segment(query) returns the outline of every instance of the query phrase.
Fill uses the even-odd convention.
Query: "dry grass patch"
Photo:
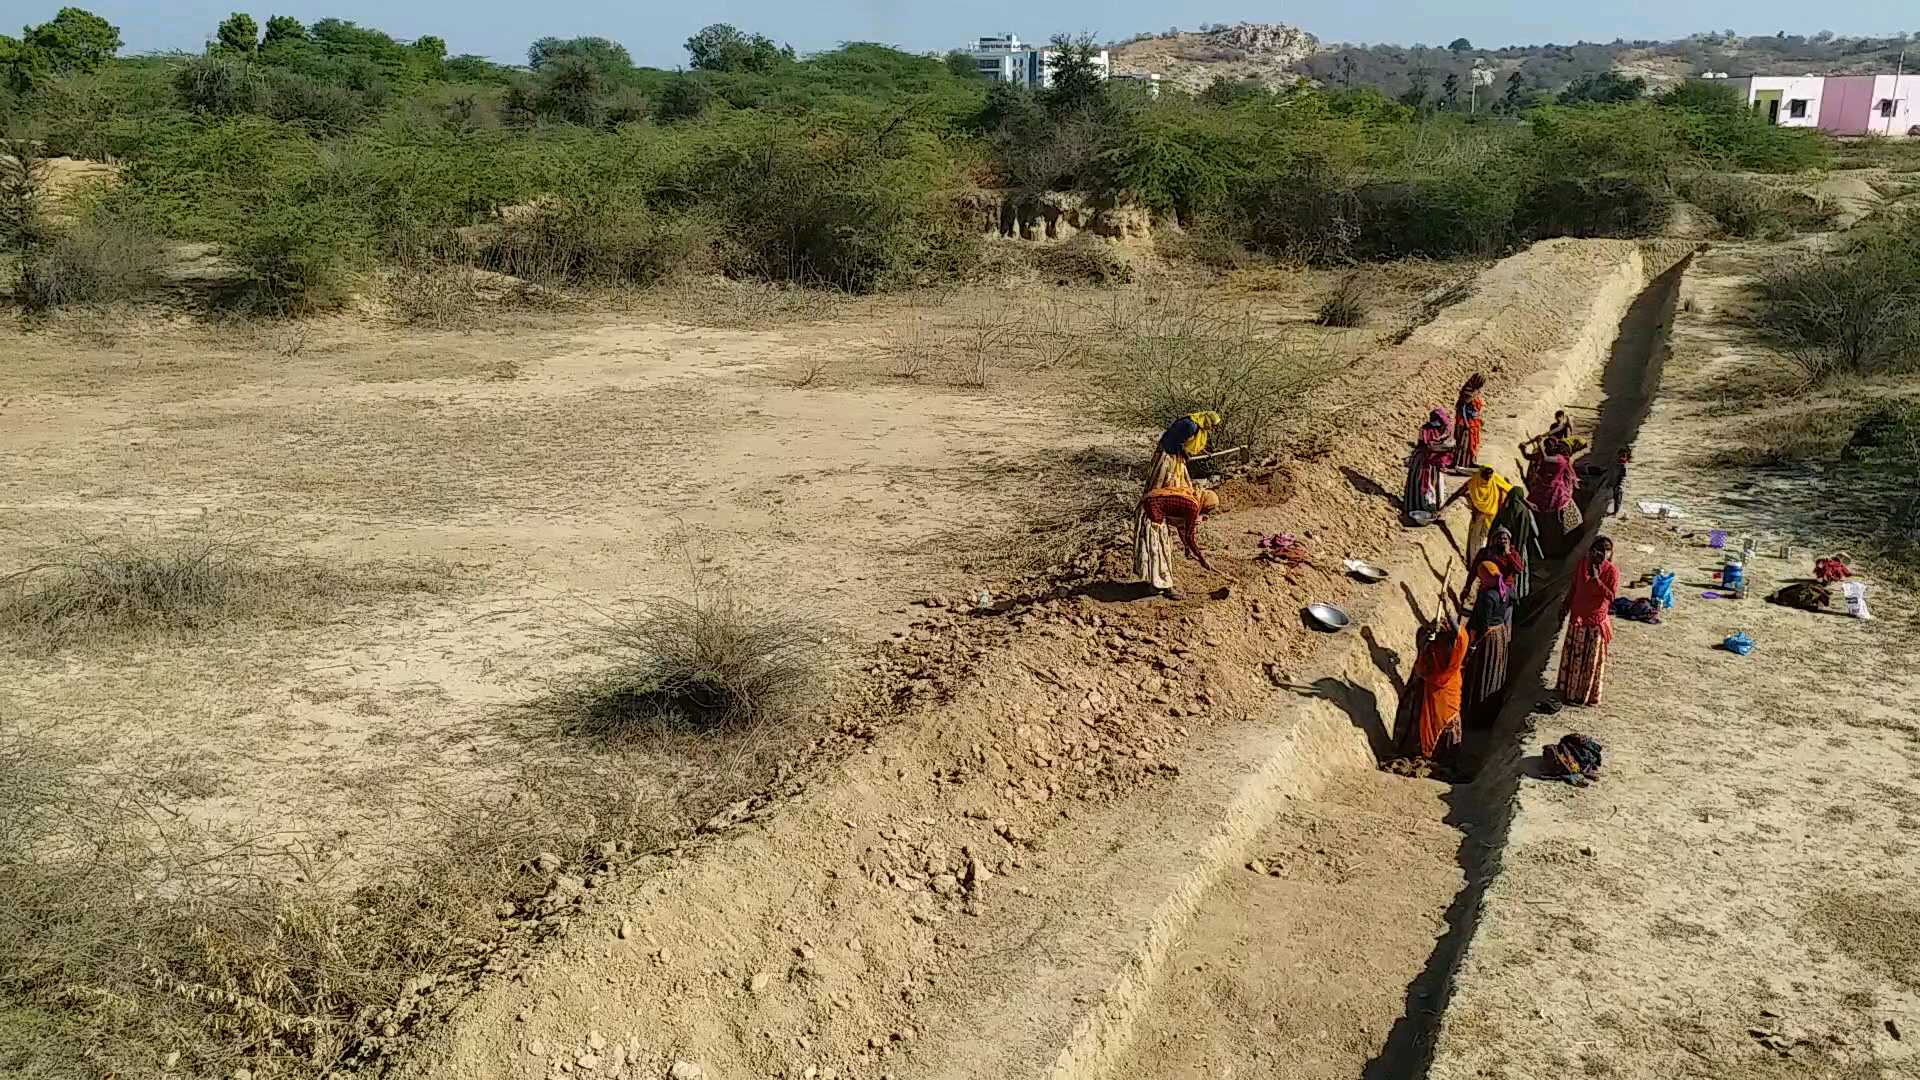
[[[440,827],[412,847],[346,853],[300,838],[252,838],[194,824],[143,778],[90,773],[75,754],[0,717],[0,1074],[34,1080],[92,1080],[101,1076],[231,1076],[244,1067],[257,1076],[315,1078],[387,1065],[409,1027],[448,1004],[425,996],[444,981],[457,986],[505,966],[579,904],[612,870],[682,840],[694,827],[762,788],[791,744],[758,736],[673,733],[648,745],[604,749],[583,759],[530,764],[511,783],[482,792],[443,791],[433,809]]]
[[[77,532],[55,543],[36,545],[27,566],[0,577],[0,636],[36,651],[114,642],[145,634],[199,631],[240,622],[266,619],[299,620],[338,606],[399,593],[444,589],[451,581],[445,567],[334,566],[314,559],[277,552],[262,536],[228,532],[204,523],[180,535],[108,535]]]

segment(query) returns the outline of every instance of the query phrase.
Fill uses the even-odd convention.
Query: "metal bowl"
[[[1330,631],[1340,631],[1351,625],[1351,617],[1339,607],[1324,603],[1312,603],[1305,609],[1306,613],[1311,620]]]
[[[1361,560],[1347,560],[1345,564],[1347,569],[1351,575],[1360,580],[1371,583],[1378,583],[1385,580],[1390,576],[1388,571]]]
[[[1407,517],[1417,526],[1428,526],[1440,516],[1433,511],[1416,510],[1408,512]]]

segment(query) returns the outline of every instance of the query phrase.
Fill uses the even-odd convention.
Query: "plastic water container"
[[[1737,593],[1744,588],[1744,568],[1740,561],[1730,560],[1725,563],[1722,572],[1722,586]]]

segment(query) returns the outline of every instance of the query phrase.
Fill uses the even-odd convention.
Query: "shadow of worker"
[[[1292,684],[1287,688],[1301,697],[1322,699],[1333,703],[1346,713],[1351,723],[1366,735],[1370,749],[1377,763],[1384,763],[1392,758],[1392,744],[1376,693],[1349,680],[1326,677],[1309,684]]]

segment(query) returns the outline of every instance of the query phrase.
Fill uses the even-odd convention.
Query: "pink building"
[[[1818,127],[1823,131],[1836,135],[1862,135],[1867,133],[1871,114],[1876,103],[1874,92],[1877,76],[1865,75],[1861,76],[1830,76],[1825,79],[1825,87],[1821,99]]]

